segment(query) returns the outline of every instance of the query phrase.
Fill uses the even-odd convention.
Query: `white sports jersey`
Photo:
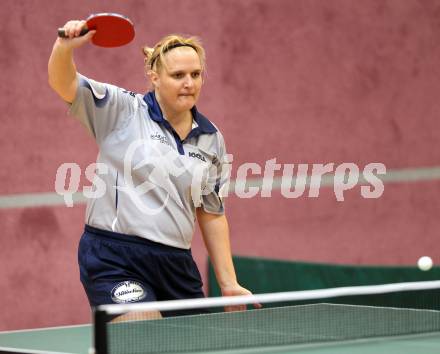
[[[228,188],[229,172],[224,141],[222,135],[210,121],[193,108],[193,129],[183,142],[162,114],[153,91],[141,96],[112,85],[97,82],[78,74],[79,84],[76,97],[70,111],[87,129],[94,137],[99,147],[98,164],[94,185],[97,192],[105,189],[105,194],[88,200],[86,215],[86,224],[102,229],[130,235],[135,235],[172,246],[186,249],[190,248],[196,219],[195,208],[202,207],[209,213],[222,214],[224,210],[223,200],[219,195]]]

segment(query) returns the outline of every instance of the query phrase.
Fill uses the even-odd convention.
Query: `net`
[[[439,308],[440,281],[429,281],[369,286],[363,286],[231,297],[99,306],[95,312],[95,346],[97,354],[110,353],[191,353],[269,347],[352,340],[356,339],[440,332],[440,314]],[[403,294],[414,299],[412,307],[403,307],[398,303],[393,307],[362,305],[360,299],[368,299],[367,303],[371,304],[371,297],[395,296],[397,294]],[[222,307],[242,304],[251,305],[256,303],[262,304],[263,308],[237,312],[221,312]]]

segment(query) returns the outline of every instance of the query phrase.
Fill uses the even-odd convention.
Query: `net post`
[[[101,310],[98,306],[93,309],[94,327],[94,344],[95,354],[108,354],[107,339],[107,324],[109,317],[105,310]]]

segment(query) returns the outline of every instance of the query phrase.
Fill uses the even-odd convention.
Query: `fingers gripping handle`
[[[58,37],[62,38],[66,38],[68,37],[66,33],[64,28],[58,28]],[[78,35],[83,36],[89,32],[89,29],[85,28],[83,28],[80,33],[80,34]]]

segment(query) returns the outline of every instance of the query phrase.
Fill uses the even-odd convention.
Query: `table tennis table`
[[[118,333],[110,345],[111,353],[154,352],[213,354],[241,354],[262,353],[275,354],[298,353],[321,354],[376,354],[380,353],[395,354],[438,354],[440,350],[440,311],[343,305],[337,304],[314,304],[271,308],[239,312],[185,316],[146,321],[134,321],[125,323],[109,324],[109,337],[113,337],[112,332]],[[19,353],[64,353],[86,354],[93,353],[93,325],[88,325],[4,332],[0,333],[0,352]],[[141,337],[145,349],[131,350],[121,338],[134,335]]]

